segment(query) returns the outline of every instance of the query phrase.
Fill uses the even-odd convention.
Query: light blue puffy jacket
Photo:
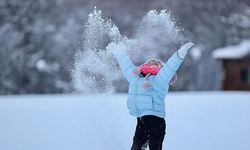
[[[148,79],[151,83],[151,87],[147,90],[143,89],[142,84],[145,80],[145,77],[138,76],[133,74],[132,71],[135,66],[130,59],[123,50],[122,52],[115,56],[119,64],[126,79],[129,83],[129,89],[127,102],[127,106],[129,109],[129,111],[132,116],[139,117],[147,115],[152,115],[157,116],[161,118],[165,118],[166,115],[165,110],[165,104],[164,100],[167,94],[169,87],[169,83],[177,69],[178,69],[180,65],[183,61],[178,55],[176,51],[167,62],[161,69],[158,73],[157,75],[150,75]]]

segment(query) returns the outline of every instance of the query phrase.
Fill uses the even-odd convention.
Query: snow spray
[[[74,87],[77,92],[89,94],[104,93],[112,93],[116,91],[114,84],[115,82],[124,78],[116,60],[113,55],[105,51],[105,47],[111,42],[116,42],[121,41],[126,43],[126,50],[128,55],[135,64],[143,62],[150,58],[157,58],[166,54],[165,62],[168,59],[167,54],[172,50],[175,45],[180,45],[185,39],[181,33],[182,29],[178,27],[171,17],[171,14],[165,10],[160,11],[159,15],[155,10],[149,11],[143,18],[130,38],[122,36],[118,28],[113,24],[111,20],[103,17],[101,11],[95,8],[94,12],[89,14],[87,22],[84,27],[84,31],[80,38],[75,56],[75,61],[73,73],[73,81]]]

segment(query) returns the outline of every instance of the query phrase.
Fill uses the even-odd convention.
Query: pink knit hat
[[[145,77],[145,81],[143,82],[142,87],[145,89],[149,89],[151,87],[151,83],[148,81],[148,77],[151,75],[156,75],[164,65],[165,64],[160,61],[161,60],[155,59],[151,59],[149,60],[144,64],[138,67],[133,68],[132,72],[136,75]],[[169,85],[170,85],[174,84],[177,80],[177,73],[175,72],[172,78],[169,83]],[[157,62],[158,66],[154,65],[151,65],[147,63],[150,61],[153,60]]]

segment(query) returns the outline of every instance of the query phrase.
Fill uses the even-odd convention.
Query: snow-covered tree
[[[81,26],[80,22],[75,18],[80,16],[78,12],[75,11],[61,15],[65,11],[61,8],[66,8],[67,3],[58,3],[45,0],[37,1],[27,0],[11,1],[5,0],[0,2],[0,16],[1,20],[0,33],[1,38],[0,39],[0,68],[1,72],[0,77],[0,94],[15,94],[38,93],[59,93],[68,91],[70,88],[70,63],[73,57],[73,53],[72,53],[74,45],[77,40],[77,34]]]

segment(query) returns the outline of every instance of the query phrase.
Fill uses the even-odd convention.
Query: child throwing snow
[[[139,67],[135,67],[135,66],[127,55],[125,51],[126,47],[123,42],[116,44],[113,42],[106,47],[106,51],[113,53],[117,60],[121,68],[126,79],[129,83],[129,89],[127,103],[128,108],[131,115],[137,117],[137,124],[135,134],[133,140],[133,144],[131,150],[141,150],[145,149],[149,145],[149,150],[162,150],[162,144],[164,139],[166,127],[165,118],[166,114],[165,109],[165,103],[164,101],[169,88],[169,84],[175,82],[177,78],[176,73],[175,73],[183,61],[187,52],[194,44],[190,42],[184,45],[176,52],[170,57],[166,64],[163,64],[160,60],[156,59],[150,59],[144,64]]]

